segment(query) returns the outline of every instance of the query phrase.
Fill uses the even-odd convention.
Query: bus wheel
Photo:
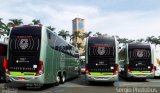
[[[64,74],[61,76],[61,78],[60,83],[63,84],[65,83],[66,78]]]
[[[60,76],[58,74],[56,77],[56,81],[55,85],[58,86],[60,82]]]

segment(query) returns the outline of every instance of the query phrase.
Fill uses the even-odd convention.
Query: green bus
[[[119,75],[124,78],[135,78],[143,80],[146,80],[148,78],[153,78],[154,76],[154,51],[152,47],[149,43],[142,43],[136,42],[138,43],[133,43],[125,44],[119,53],[120,63],[120,70]]]
[[[92,82],[96,81],[97,82],[112,82],[112,83],[118,80],[118,42],[116,38],[117,37],[111,36],[94,36],[92,37],[88,37],[86,40],[86,52],[85,56],[86,68],[86,72],[85,77],[86,75],[86,80],[91,83]]]
[[[42,26],[24,25],[25,26],[13,27],[13,29],[12,29],[9,37],[8,54],[4,61],[5,65],[7,78],[12,82],[31,84],[47,84],[54,83],[57,85],[60,83],[64,83],[66,79],[77,77],[79,74],[79,53],[78,49],[74,47],[70,44],[60,37],[55,33],[51,31],[46,27]]]

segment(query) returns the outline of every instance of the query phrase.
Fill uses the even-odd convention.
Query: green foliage
[[[62,30],[58,32],[58,35],[63,37],[61,38],[64,38],[66,41],[67,37],[69,37],[70,36],[69,31]]]
[[[23,24],[22,19],[9,19],[10,22],[6,25],[14,27],[12,26],[18,26]]]
[[[33,19],[32,21],[33,25],[37,25],[41,23],[40,20],[36,19]]]
[[[48,29],[52,31],[55,31],[55,28],[51,26],[47,26]]]

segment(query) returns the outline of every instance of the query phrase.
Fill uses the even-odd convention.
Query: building
[[[84,19],[80,18],[76,18],[72,20],[72,28],[73,26],[72,30],[72,34],[77,31],[78,32],[80,32],[80,35],[83,35],[84,31]],[[81,46],[85,47],[84,46],[84,39],[80,38],[75,39],[77,38],[73,38],[72,40],[74,41],[72,43],[77,46],[78,43],[81,43]],[[80,54],[84,53],[84,48],[80,48],[79,51],[80,49]]]

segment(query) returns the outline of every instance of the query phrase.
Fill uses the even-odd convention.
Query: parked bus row
[[[54,83],[57,85],[60,83],[64,83],[66,80],[74,77],[78,77],[80,73],[80,64],[83,68],[81,71],[85,72],[86,81],[91,82],[95,81],[102,82],[113,82],[118,81],[119,76],[126,78],[137,78],[145,80],[145,79],[152,78],[155,76],[160,76],[160,47],[156,47],[148,43],[134,43],[124,44],[124,46],[120,48],[116,37],[112,36],[95,36],[86,38],[85,51],[85,55],[82,59],[86,64],[79,63],[79,50],[75,47],[64,40],[55,33],[43,26],[35,26],[27,25],[25,26],[13,27],[10,32],[8,44],[0,43],[0,63],[1,61],[0,68],[1,74],[0,78],[9,81],[17,83],[36,84],[49,84]]]
[[[86,80],[90,82],[96,81],[105,82],[113,82],[117,81],[119,76],[125,78],[134,78],[144,80],[151,78],[155,78],[153,77],[156,76],[160,77],[160,47],[156,47],[148,43],[129,43],[124,44],[122,48],[120,47],[119,46],[116,37],[102,36],[98,36],[94,37],[88,37],[86,41],[86,54],[85,58],[86,66],[86,72],[85,77],[86,75]]]

